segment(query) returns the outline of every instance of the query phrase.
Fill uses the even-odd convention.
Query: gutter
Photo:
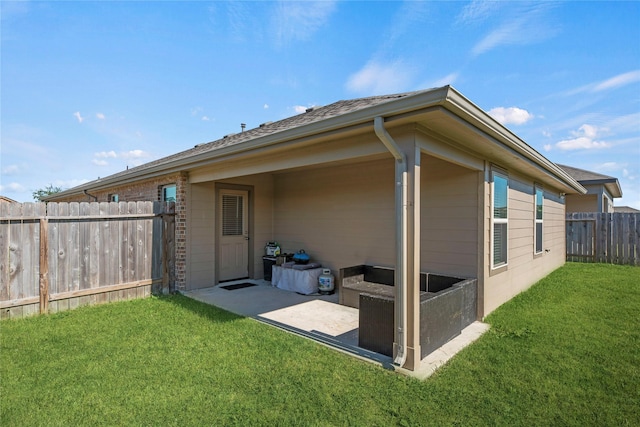
[[[407,266],[407,213],[408,207],[407,198],[407,163],[406,156],[384,127],[384,119],[380,116],[376,116],[374,120],[374,130],[377,136],[396,160],[396,186],[401,186],[400,191],[396,190],[396,217],[400,219],[396,224],[396,239],[399,249],[396,254],[395,293],[396,291],[394,342],[397,346],[393,363],[403,367],[407,357],[407,321],[406,317],[407,309],[407,279],[408,275]]]

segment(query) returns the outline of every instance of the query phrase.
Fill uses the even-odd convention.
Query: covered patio
[[[329,295],[303,295],[271,286],[270,282],[263,280],[240,280],[223,283],[217,286],[207,287],[183,292],[188,297],[267,324],[304,337],[363,360],[419,378],[423,379],[428,377],[458,352],[477,339],[488,329],[488,325],[478,321],[465,328],[460,335],[447,343],[423,359],[418,370],[407,370],[394,365],[392,358],[360,347],[358,345],[359,309],[339,304],[339,292]],[[256,285],[232,290],[221,287],[241,283],[250,283]]]

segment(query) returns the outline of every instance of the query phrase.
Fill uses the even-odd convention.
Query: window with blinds
[[[243,197],[239,195],[222,195],[222,236],[238,236],[243,234]]]
[[[492,171],[492,268],[500,267],[507,264],[508,232],[508,179],[506,175],[496,171]]]
[[[540,186],[536,186],[535,189],[535,253],[537,254],[542,252],[543,248],[543,206],[544,194],[542,189]]]

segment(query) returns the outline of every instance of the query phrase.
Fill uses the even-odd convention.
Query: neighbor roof
[[[614,206],[614,212],[617,213],[640,213],[640,210],[636,209],[632,207],[626,206]]]
[[[46,199],[52,200],[87,190],[105,188],[136,180],[148,178],[200,166],[230,153],[237,153],[288,141],[293,141],[354,126],[372,124],[376,116],[388,117],[412,113],[434,107],[442,107],[478,127],[490,132],[492,138],[517,151],[534,162],[565,187],[581,193],[585,192],[584,188],[565,172],[529,146],[450,86],[439,88],[339,101],[325,106],[312,108],[303,113],[275,122],[266,123],[250,130],[226,136],[211,142],[196,145],[192,148],[73,188],[56,194]]]
[[[622,191],[618,179],[614,177],[582,169],[560,164],[557,164],[577,181],[584,186],[591,185],[604,185],[605,187],[614,198],[622,197]]]

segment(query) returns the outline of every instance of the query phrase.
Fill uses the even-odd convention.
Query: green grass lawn
[[[640,425],[640,268],[605,265],[567,264],[526,292],[496,310],[486,320],[493,328],[425,382],[411,379],[274,328],[180,296],[122,302],[22,320],[8,320],[0,323],[0,398],[2,426],[27,425],[339,425],[387,426],[394,425],[549,425],[635,426]]]

